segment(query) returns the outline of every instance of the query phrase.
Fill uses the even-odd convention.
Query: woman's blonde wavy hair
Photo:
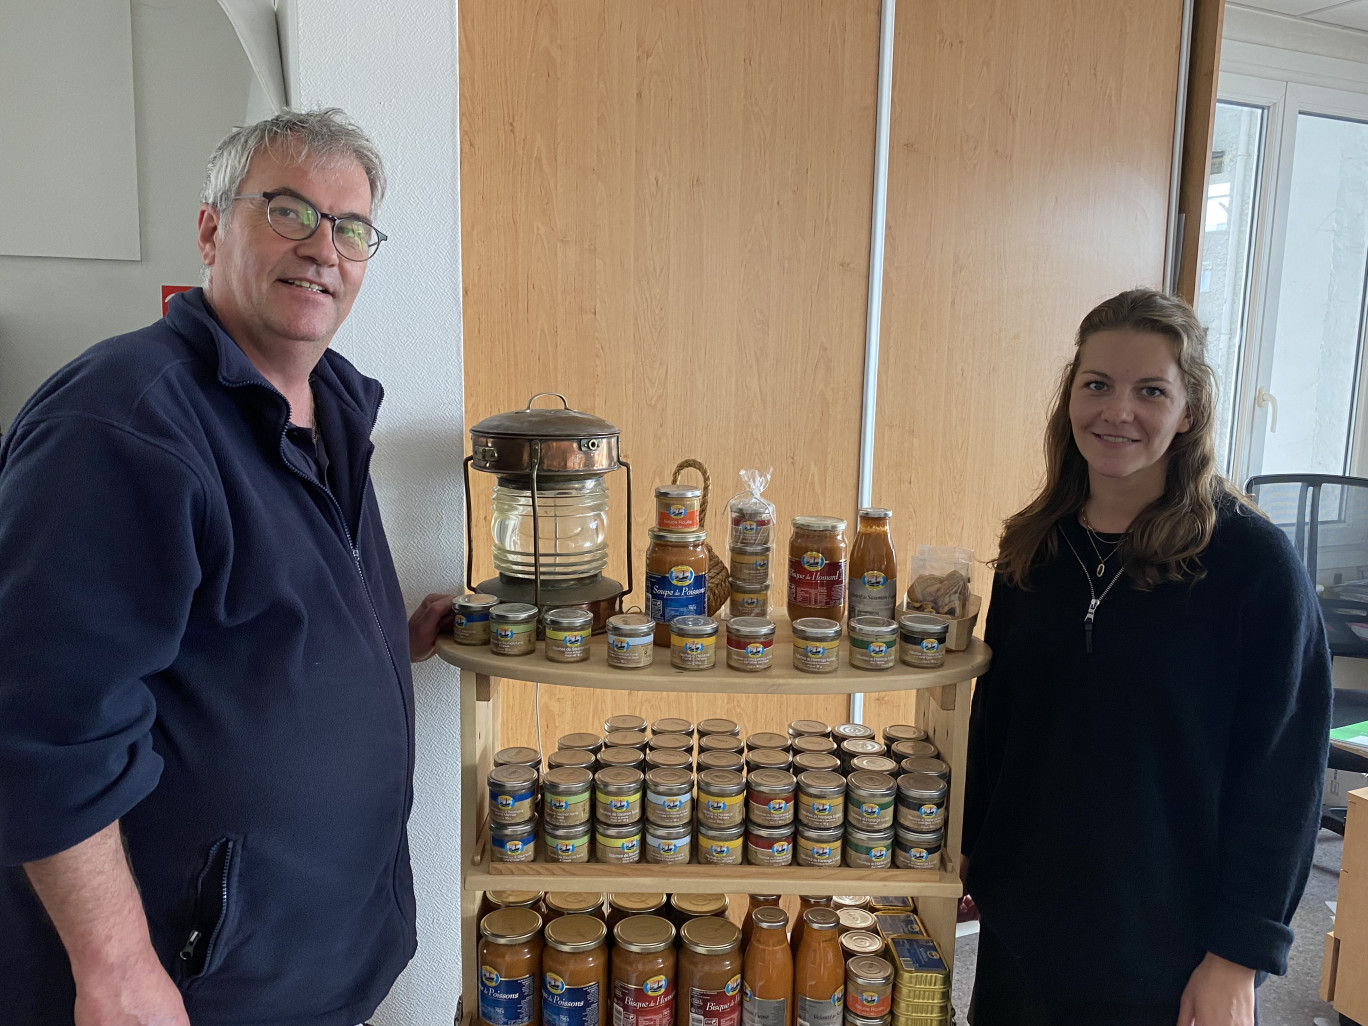
[[[1175,436],[1170,446],[1164,494],[1136,516],[1119,549],[1125,570],[1139,588],[1146,591],[1165,581],[1199,581],[1205,572],[1199,561],[1215,528],[1218,505],[1229,498],[1247,506],[1248,502],[1217,469],[1214,445],[1215,377],[1205,358],[1206,332],[1191,307],[1181,299],[1150,289],[1133,289],[1101,303],[1084,317],[1076,333],[1074,358],[1062,376],[1045,435],[1046,474],[1041,491],[1029,505],[1005,521],[995,568],[1013,585],[1027,588],[1030,569],[1056,558],[1059,547],[1054,525],[1062,518],[1079,514],[1089,494],[1088,466],[1074,440],[1068,407],[1084,344],[1096,332],[1124,329],[1160,334],[1171,341],[1185,389],[1190,428]]]

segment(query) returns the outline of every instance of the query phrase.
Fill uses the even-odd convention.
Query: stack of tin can
[[[929,937],[919,917],[910,913],[881,913],[875,915],[877,929],[885,944],[885,957],[892,965],[894,971],[891,1026],[945,1026],[950,1014],[950,971],[935,941]]]

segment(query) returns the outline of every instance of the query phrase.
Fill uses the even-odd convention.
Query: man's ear
[[[198,216],[197,244],[200,252],[203,265],[207,267],[212,266],[215,261],[221,216],[217,208],[210,204],[202,204]]]

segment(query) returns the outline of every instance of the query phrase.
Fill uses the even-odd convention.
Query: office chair
[[[1245,491],[1288,537],[1306,568],[1319,597],[1331,653],[1335,657],[1368,658],[1368,478],[1309,474],[1260,475],[1249,479]],[[1368,691],[1334,688],[1332,727],[1368,720]],[[1368,758],[1331,747],[1327,767],[1332,769],[1368,773]],[[1343,835],[1346,812],[1343,808],[1323,809],[1322,826]]]

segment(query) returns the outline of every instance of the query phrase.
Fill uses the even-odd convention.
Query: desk
[[[1336,1012],[1360,1023],[1368,1023],[1368,917],[1368,787],[1350,792],[1334,931],[1327,937],[1326,958],[1322,978],[1322,997],[1332,1001]]]

